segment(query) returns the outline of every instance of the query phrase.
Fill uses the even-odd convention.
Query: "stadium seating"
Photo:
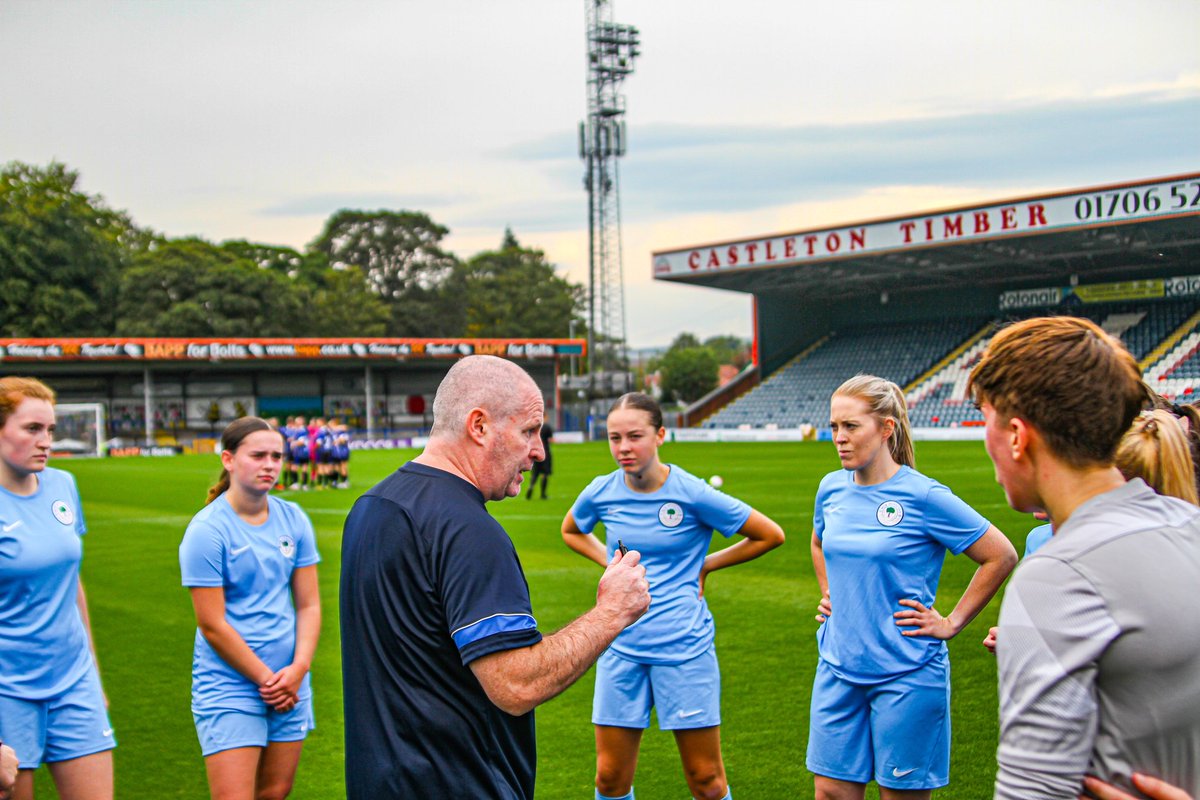
[[[1162,395],[1192,402],[1200,385],[1200,358],[1196,357],[1200,347],[1200,311],[1191,316],[1175,337],[1177,341],[1160,356],[1151,360],[1144,373],[1143,378]]]
[[[872,326],[838,332],[803,357],[795,359],[776,372],[761,385],[723,409],[705,423],[705,427],[724,428],[774,426],[792,428],[805,424],[822,425],[827,421],[829,398],[834,389],[849,377],[862,372],[880,375],[905,385],[927,370],[979,327],[985,321],[975,317],[954,320],[885,326]]]
[[[1200,300],[1183,300],[1074,304],[1024,310],[1018,315],[958,318],[927,322],[866,327],[835,332],[769,376],[760,386],[731,403],[703,424],[709,428],[824,427],[827,422],[829,395],[845,380],[860,372],[881,375],[906,388],[912,427],[940,427],[982,424],[983,417],[966,396],[967,379],[997,328],[1018,318],[1063,313],[1087,317],[1120,339],[1145,368],[1144,378],[1163,395],[1190,402],[1200,391]]]

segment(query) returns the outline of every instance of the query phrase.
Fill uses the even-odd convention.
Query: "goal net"
[[[99,403],[69,403],[55,405],[56,419],[56,429],[52,451],[56,455],[86,456],[97,457],[103,455],[106,436],[105,413],[103,405]]]

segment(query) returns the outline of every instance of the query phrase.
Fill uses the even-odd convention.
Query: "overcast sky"
[[[338,208],[421,209],[451,229],[448,246],[463,258],[498,245],[508,224],[523,244],[541,248],[573,280],[586,283],[587,209],[575,137],[586,108],[584,0],[391,0],[387,2],[241,2],[0,0],[0,161],[63,162],[82,173],[82,187],[162,234],[306,246]],[[650,251],[1061,189],[1200,170],[1200,4],[1197,0],[940,2],[615,0],[614,19],[640,28],[644,52],[625,86],[629,149],[621,164],[628,332],[632,347],[666,344],[678,333],[751,335],[750,299],[739,293],[653,282]]]

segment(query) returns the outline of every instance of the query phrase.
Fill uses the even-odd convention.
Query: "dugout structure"
[[[754,360],[764,378],[840,327],[1002,316],[1026,309],[1055,306],[1070,294],[1084,302],[1194,298],[1200,305],[1200,172],[1077,189],[978,205],[661,250],[652,254],[654,279],[752,294],[754,298]]]
[[[61,339],[0,339],[0,373],[37,376],[54,389],[61,403],[99,406],[101,429],[107,416],[107,437],[171,445],[214,436],[231,420],[249,414],[283,418],[293,415],[340,417],[368,439],[424,435],[432,421],[432,399],[438,385],[453,362],[467,355],[484,354],[510,359],[526,369],[542,391],[549,418],[560,409],[559,376],[565,373],[566,360],[586,355],[586,342],[579,339],[434,339],[67,338]]]

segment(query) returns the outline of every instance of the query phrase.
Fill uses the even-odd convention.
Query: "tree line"
[[[686,404],[699,399],[718,386],[720,365],[732,365],[740,371],[746,367],[751,358],[749,343],[735,336],[726,334],[710,337],[702,342],[691,332],[681,332],[662,355],[650,360],[645,371],[659,373],[662,398],[666,401]]]
[[[522,246],[508,229],[499,247],[462,260],[442,247],[450,230],[419,210],[339,210],[326,221],[319,235],[303,250],[242,240],[215,243],[196,237],[172,238],[137,225],[127,212],[110,208],[101,197],[80,191],[79,174],[59,162],[41,166],[11,161],[0,172],[0,335],[11,337],[124,336],[245,337],[565,337],[574,318],[580,331],[587,328],[580,316],[585,288],[560,276],[541,250]]]

